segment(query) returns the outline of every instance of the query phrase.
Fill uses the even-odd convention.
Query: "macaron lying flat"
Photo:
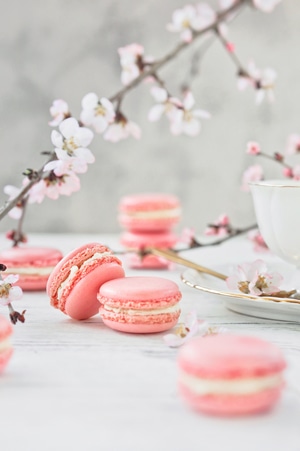
[[[205,413],[219,415],[235,415],[250,414],[265,411],[273,407],[279,398],[284,385],[283,372],[286,365],[285,360],[280,349],[273,344],[255,337],[242,336],[226,334],[220,334],[194,338],[181,349],[178,356],[179,378],[179,390],[184,400],[194,409]]]
[[[7,267],[6,274],[18,274],[19,276],[18,284],[24,291],[45,290],[48,278],[56,264],[63,258],[62,253],[56,249],[44,247],[31,247],[27,246],[21,247],[16,246],[0,251],[0,263],[3,263]]]
[[[173,226],[178,223],[181,215],[180,203],[177,197],[169,194],[153,193],[155,194],[140,194],[124,196],[120,201],[119,206],[119,214],[118,218],[121,226],[131,231],[160,231],[169,229]]]
[[[110,249],[99,243],[89,243],[77,248],[64,257],[56,266],[48,279],[47,288],[47,292],[50,298],[51,305],[60,310],[74,319],[81,320],[86,319],[98,313],[99,309],[99,304],[97,300],[97,295],[99,288],[103,283],[115,278],[120,278],[124,277],[124,272],[121,261],[117,257],[113,255]]]
[[[143,255],[139,252],[148,247],[154,247],[162,249],[172,248],[178,242],[178,238],[173,232],[168,231],[167,231],[153,233],[147,232],[136,233],[132,232],[124,232],[121,236],[120,242],[124,247],[130,251],[126,256],[126,261],[129,267],[140,269],[164,269],[169,267],[170,262],[167,260],[157,256],[149,254]]]
[[[98,298],[100,305],[99,311],[104,323],[111,328],[119,331],[131,333],[153,333],[167,330],[176,325],[180,314],[179,302],[181,298],[181,293],[176,283],[164,278],[156,277],[127,277],[107,282],[100,287]]]
[[[12,334],[13,330],[13,328],[11,324],[4,316],[0,315],[0,373],[2,372],[8,363],[13,353],[13,348],[10,341],[10,338]]]

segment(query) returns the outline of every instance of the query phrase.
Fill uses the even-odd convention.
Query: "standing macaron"
[[[167,330],[175,326],[180,315],[180,311],[179,302],[181,298],[181,293],[176,283],[170,280],[158,277],[149,277],[139,276],[137,277],[126,277],[107,282],[100,287],[98,298],[100,305],[99,311],[104,323],[111,328],[119,331],[131,333],[154,333]]]
[[[19,275],[19,279],[18,284],[24,291],[45,290],[48,278],[56,264],[63,258],[62,253],[57,249],[45,247],[16,246],[0,251],[0,262],[7,267],[6,274],[15,274]]]
[[[119,207],[119,222],[122,227],[132,231],[151,231],[151,232],[167,230],[179,222],[181,215],[181,208],[179,200],[176,196],[168,194],[156,193],[151,194],[138,194],[125,196],[120,200]]]
[[[11,343],[10,340],[13,330],[13,328],[11,324],[4,316],[0,315],[0,373],[4,370],[10,359],[13,353],[13,348]]]
[[[273,344],[264,340],[255,337],[226,334],[220,334],[194,338],[181,348],[178,356],[179,376],[179,390],[184,400],[194,409],[206,413],[226,416],[248,414],[265,411],[273,407],[280,396],[284,384],[283,373],[286,363],[281,350]]]
[[[64,257],[56,266],[48,279],[47,288],[47,292],[50,298],[51,305],[60,310],[74,319],[81,320],[86,319],[98,313],[99,308],[99,304],[97,300],[97,294],[100,286],[105,282],[112,279],[125,277],[121,262],[117,257],[113,255],[110,249],[99,243],[89,243],[77,248]]]

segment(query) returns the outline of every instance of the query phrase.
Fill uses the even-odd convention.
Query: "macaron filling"
[[[99,260],[99,261],[107,257],[112,255],[112,252],[106,251],[102,253],[97,252],[91,257],[86,260],[80,265],[74,265],[72,266],[68,275],[66,279],[62,282],[58,288],[57,293],[57,297],[58,301],[61,299],[64,288],[69,285],[69,284],[75,277],[78,271],[83,269],[96,261]]]
[[[117,314],[132,316],[142,316],[167,314],[176,313],[180,314],[180,309],[179,304],[173,305],[169,307],[153,309],[143,310],[139,309],[125,308],[118,307],[116,308],[106,305],[101,304],[101,307],[108,312],[111,312]]]
[[[32,275],[44,276],[50,275],[50,274],[54,268],[54,266],[49,266],[47,267],[19,267],[7,268],[6,273],[7,274]]]
[[[0,342],[0,353],[9,349],[13,347],[12,346],[11,343],[10,338],[8,338]]]
[[[146,219],[163,218],[167,218],[180,216],[181,213],[181,209],[167,209],[161,210],[157,209],[159,210],[147,211],[127,211],[122,213],[133,218],[140,219]]]
[[[182,373],[179,375],[179,382],[192,392],[197,395],[248,395],[261,392],[262,391],[275,388],[280,388],[284,383],[282,375],[278,373],[259,377],[236,378],[228,380],[224,379],[207,379],[196,377]]]

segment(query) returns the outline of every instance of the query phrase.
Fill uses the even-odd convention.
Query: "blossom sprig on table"
[[[20,276],[11,274],[3,278],[1,272],[4,272],[6,270],[6,266],[0,263],[0,305],[8,307],[10,319],[13,324],[16,324],[18,320],[23,323],[25,322],[25,310],[21,313],[15,311],[12,305],[12,302],[16,301],[21,299],[23,295],[22,289],[18,286],[14,285],[18,280]]]
[[[262,98],[265,92],[271,90],[270,81],[271,76],[252,68],[244,68],[235,53],[235,46],[227,40],[223,24],[235,17],[245,4],[264,12],[270,12],[280,0],[220,0],[220,11],[213,10],[209,4],[203,3],[185,6],[173,13],[172,20],[166,29],[180,34],[180,41],[173,49],[160,59],[145,55],[145,48],[138,42],[119,48],[122,88],[112,97],[99,96],[95,93],[88,93],[82,100],[80,119],[73,118],[66,100],[56,99],[50,108],[51,120],[48,125],[59,128],[51,133],[52,150],[42,153],[47,156],[47,160],[39,170],[29,168],[23,173],[24,177],[21,188],[9,186],[4,189],[9,198],[0,212],[0,220],[8,214],[22,223],[26,206],[32,203],[41,203],[45,198],[56,199],[61,195],[68,196],[80,189],[80,180],[78,175],[86,172],[89,165],[96,160],[89,147],[94,137],[94,132],[103,136],[106,141],[117,142],[130,137],[141,138],[141,128],[125,114],[122,103],[125,96],[133,89],[144,81],[151,82],[151,92],[157,104],[152,107],[149,113],[149,119],[155,121],[165,114],[170,123],[170,131],[175,135],[185,134],[189,136],[197,136],[201,129],[200,119],[208,119],[211,115],[205,110],[194,108],[195,100],[190,88],[186,86],[181,96],[172,96],[166,87],[167,83],[159,77],[159,70],[174,59],[200,37],[214,35],[218,37],[238,68],[238,77],[243,79],[246,84],[254,86]],[[9,234],[15,246],[25,237],[20,225]]]
[[[179,323],[175,328],[174,333],[169,333],[163,336],[163,339],[166,345],[173,348],[180,347],[188,341],[195,336],[205,336],[215,334],[223,333],[227,332],[227,329],[223,327],[215,326],[210,325],[207,321],[203,320],[199,320],[195,311],[190,311],[187,315],[184,322]]]
[[[296,290],[289,291],[281,290],[280,286],[283,280],[283,276],[276,272],[269,272],[266,264],[263,260],[259,259],[251,263],[247,263],[247,262],[237,266],[235,273],[229,276],[226,280],[227,287],[231,290],[238,291],[247,294],[258,296],[288,297],[294,294]]]

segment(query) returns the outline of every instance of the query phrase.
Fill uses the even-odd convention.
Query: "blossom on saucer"
[[[209,325],[206,321],[197,319],[197,315],[195,311],[191,311],[187,316],[184,323],[179,323],[175,329],[174,333],[170,333],[163,336],[164,342],[170,347],[178,347],[182,345],[188,341],[196,335],[203,336],[214,334],[223,333],[228,330],[222,327],[214,326]]]
[[[228,277],[226,281],[228,288],[232,290],[238,290],[246,294],[250,294],[258,296],[263,295],[270,295],[280,291],[279,286],[283,278],[279,273],[268,273],[266,263],[262,260],[257,260],[252,263],[245,263],[238,265],[236,273]]]
[[[243,174],[242,180],[242,184],[241,189],[244,191],[249,191],[249,182],[253,182],[257,181],[262,180],[264,176],[263,172],[263,168],[259,165],[252,165],[245,170]]]
[[[52,105],[50,108],[50,113],[53,118],[53,120],[49,122],[50,127],[51,126],[57,126],[65,119],[70,115],[68,104],[63,100],[61,99],[56,99],[58,100],[54,100]]]
[[[269,251],[269,249],[261,234],[258,229],[256,229],[250,231],[247,236],[249,240],[253,242],[254,244],[254,251],[259,252],[265,252]]]
[[[97,133],[103,133],[107,128],[109,124],[113,123],[115,117],[115,113],[113,105],[107,98],[103,97],[99,100],[97,94],[93,93],[89,93],[83,97],[82,102],[82,109],[81,113],[80,118],[83,124],[88,126],[92,125]]]
[[[281,0],[252,0],[254,6],[258,9],[264,12],[269,13],[273,11],[273,10],[277,5],[277,4],[281,2]]]
[[[18,286],[13,286],[13,284],[17,282],[19,279],[19,275],[16,275],[12,274],[0,280],[0,303],[3,307],[9,304],[14,301],[21,299],[23,293],[22,289]]]
[[[104,134],[104,139],[108,141],[114,142],[114,143],[127,138],[131,136],[136,139],[140,139],[141,135],[141,130],[139,126],[134,122],[127,119],[123,114],[119,112],[116,116],[115,122],[108,127]]]
[[[183,8],[175,10],[172,15],[172,22],[167,25],[167,29],[168,31],[180,33],[181,40],[185,42],[191,42],[193,38],[193,32],[197,32],[206,28],[214,23],[216,19],[216,15],[215,11],[211,8],[209,4],[205,3],[200,3],[196,5],[185,5]]]
[[[66,118],[59,126],[60,133],[55,130],[52,131],[51,138],[52,142],[55,147],[55,151],[56,155],[59,160],[69,160],[70,164],[74,167],[74,159],[78,159],[85,170],[80,170],[84,173],[87,169],[87,164],[94,163],[95,158],[91,151],[87,147],[91,142],[94,135],[92,131],[85,127],[80,127],[78,121],[74,118]]]
[[[229,216],[225,214],[223,214],[219,216],[217,220],[208,226],[205,230],[205,235],[212,236],[227,236],[230,232],[231,229]]]
[[[192,110],[195,103],[193,95],[190,91],[187,91],[182,102],[183,106],[182,108],[177,108],[172,116],[171,127],[170,126],[171,132],[175,135],[179,135],[183,133],[189,136],[194,136],[198,135],[201,129],[201,124],[199,119],[202,118],[209,119],[211,114],[206,111],[198,109]]]
[[[253,155],[257,155],[260,154],[261,151],[259,143],[255,142],[248,142],[247,145],[247,154]]]
[[[289,136],[287,142],[286,149],[285,151],[286,155],[290,155],[295,154],[300,152],[300,135],[295,133],[294,133],[290,135]]]

